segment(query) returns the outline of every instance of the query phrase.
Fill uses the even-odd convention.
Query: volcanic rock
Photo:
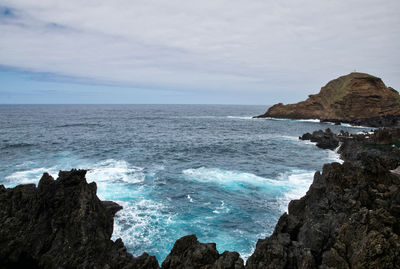
[[[364,155],[361,161],[363,166],[355,166],[348,161],[343,164],[335,163],[324,165],[322,173],[316,172],[310,189],[304,197],[290,202],[288,212],[282,215],[272,235],[268,238],[259,240],[255,251],[247,261],[246,268],[253,269],[258,268],[359,268],[400,268],[400,178],[386,169],[386,164],[380,158]]]
[[[255,117],[260,118],[271,117],[276,118],[299,119],[319,119],[322,121],[328,121],[336,123],[344,122],[356,125],[362,125],[375,127],[390,126],[396,126],[400,125],[400,96],[398,92],[390,87],[386,87],[381,79],[368,74],[354,72],[331,81],[326,86],[322,87],[318,94],[310,95],[307,100],[294,104],[283,105],[282,103],[277,104],[269,108],[265,114]]]
[[[323,149],[330,149],[332,150],[338,147],[339,143],[339,139],[328,127],[325,131],[325,132],[321,130],[315,131],[312,134],[308,133],[302,135],[299,139],[304,140],[309,140],[312,142],[316,142],[316,146],[317,146]]]
[[[198,242],[196,235],[189,235],[181,238],[176,241],[172,250],[162,264],[162,269],[244,269],[244,264],[238,253],[226,251],[221,254],[218,253],[215,243],[202,243]]]
[[[159,268],[156,258],[145,253],[139,257],[135,258],[127,252],[122,240],[118,239],[114,242],[110,239],[113,231],[113,217],[122,207],[113,202],[99,200],[96,195],[97,188],[95,182],[88,184],[85,179],[86,170],[72,170],[68,172],[60,171],[57,181],[46,173],[42,176],[37,188],[34,184],[22,185],[7,189],[1,185],[0,190],[0,268]]]

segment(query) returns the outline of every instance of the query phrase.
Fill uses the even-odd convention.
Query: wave
[[[183,175],[186,180],[209,184],[217,185],[229,190],[242,191],[245,189],[252,189],[257,188],[266,191],[270,194],[276,196],[285,197],[285,208],[291,199],[297,199],[304,195],[308,189],[312,181],[314,173],[313,171],[295,170],[280,174],[276,179],[270,179],[262,177],[249,173],[227,170],[216,168],[208,168],[202,167],[195,169],[189,169],[183,170]]]
[[[352,125],[348,123],[341,123],[340,125],[344,127],[352,128],[367,129],[376,129],[378,128],[365,126]]]
[[[208,168],[202,167],[195,169],[189,169],[183,170],[183,174],[185,179],[202,183],[211,183],[220,185],[229,189],[241,189],[245,187],[263,187],[267,186],[274,187],[275,185],[273,181],[265,178],[254,175],[254,174],[235,171],[225,170],[217,168]]]
[[[333,151],[332,150],[328,150],[328,158],[333,161],[336,162],[343,164],[341,163],[345,162],[340,158],[340,154],[338,152],[339,149],[342,143],[343,142],[339,142],[339,146]]]
[[[7,144],[0,149],[8,149],[23,148],[36,146],[36,144],[24,143],[16,143],[12,144]]]
[[[289,172],[281,173],[278,178],[279,178],[281,182],[285,182],[287,188],[287,192],[284,193],[283,198],[280,205],[282,211],[286,211],[288,204],[291,200],[298,199],[305,195],[309,188],[313,180],[315,172],[313,171],[293,170]]]
[[[123,206],[123,209],[117,213],[114,219],[114,229],[112,237],[112,241],[118,238],[123,238],[124,243],[128,250],[136,256],[141,255],[144,249],[153,255],[159,255],[166,250],[160,248],[155,242],[165,242],[171,231],[169,231],[168,226],[172,224],[174,215],[169,214],[166,206],[153,200],[142,197],[136,201],[132,201],[126,202],[117,200],[118,203]],[[165,253],[161,258],[165,258]]]
[[[296,119],[280,118],[266,117],[264,118],[256,118],[259,119],[264,119],[278,121],[294,121],[305,122],[309,122],[320,123],[320,120],[318,119]]]
[[[5,177],[6,181],[10,182],[9,183],[7,187],[12,187],[16,186],[20,184],[37,184],[43,174],[43,173],[47,172],[48,173],[54,177],[58,174],[58,170],[57,167],[53,166],[54,167],[47,167],[35,168],[27,170],[19,171],[15,172],[10,175]]]
[[[264,119],[278,121],[288,121],[307,122],[316,123],[332,125],[337,125],[333,122],[322,122],[318,119],[296,119],[280,118],[266,117],[264,118],[257,118],[260,119]],[[340,126],[349,128],[366,129],[377,129],[373,127],[363,126],[352,125],[348,123],[340,123]]]
[[[144,169],[140,167],[132,166],[127,162],[123,160],[106,159],[107,160],[96,163],[92,166],[93,168],[89,169],[87,173],[86,178],[90,181],[97,181],[95,182],[107,181],[115,183],[125,183],[134,184],[138,183],[143,182],[145,178]]]
[[[70,123],[72,124],[67,124],[55,126],[58,128],[76,127],[97,127],[102,126],[101,124],[91,123]]]
[[[245,119],[243,120],[253,119],[253,117],[251,116],[227,116],[227,118],[232,119]]]
[[[50,167],[43,167],[33,168],[25,170],[17,171],[5,177],[5,178],[10,184],[10,186],[15,186],[19,184],[28,184],[30,183],[37,184],[43,173],[47,172],[56,179],[59,170],[68,170],[72,168],[81,169],[88,169],[86,176],[87,181],[90,182],[94,181],[99,183],[104,182],[115,183],[134,184],[143,182],[145,179],[145,174],[143,168],[130,165],[129,163],[123,160],[119,160],[109,159],[92,164],[86,163],[83,161],[76,161],[78,160],[71,161],[70,158],[63,158],[58,165]],[[26,165],[21,163],[20,167],[24,167]],[[80,165],[71,165],[78,163]]]

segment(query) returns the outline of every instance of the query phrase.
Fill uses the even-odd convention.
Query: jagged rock
[[[363,167],[354,166],[346,161],[343,165],[336,163],[324,165],[322,174],[317,172],[307,194],[299,200],[290,201],[288,212],[281,217],[271,237],[258,241],[255,252],[247,261],[246,268],[252,269],[259,268],[400,268],[400,227],[399,218],[400,194],[399,189],[400,179],[384,168],[379,158],[365,157]]]
[[[172,250],[162,264],[162,269],[240,269],[244,268],[242,260],[237,252],[232,252],[226,251],[220,255],[218,252],[215,243],[202,243],[198,242],[196,235],[189,235],[181,238],[176,241]]]
[[[339,152],[345,161],[342,165],[337,163],[328,164],[324,165],[322,174],[316,171],[313,183],[305,196],[298,200],[290,201],[288,212],[281,216],[272,235],[268,238],[259,240],[254,253],[247,261],[246,268],[355,268],[400,268],[400,176],[393,170],[400,166],[400,151],[398,147],[400,139],[400,129],[386,129],[378,129],[373,133],[354,135],[342,132],[336,138],[342,142]],[[301,137],[311,139],[313,135],[308,133]]]
[[[260,118],[268,117],[296,119],[319,119],[322,121],[328,121],[336,123],[344,122],[356,125],[363,125],[375,127],[390,126],[400,126],[400,96],[397,91],[390,87],[386,87],[381,79],[368,74],[358,73],[354,73],[340,77],[329,82],[326,86],[322,87],[320,92],[314,95],[310,95],[307,100],[294,104],[283,105],[282,103],[277,104],[269,108],[265,114],[255,117]]]
[[[342,143],[338,151],[342,159],[351,162],[355,165],[361,165],[361,161],[365,155],[379,158],[383,160],[382,165],[385,165],[387,169],[393,169],[397,167],[396,165],[400,160],[400,151],[399,147],[400,143],[400,129],[394,128],[383,128],[375,131],[371,134],[347,135],[339,137],[339,139]]]
[[[85,179],[86,170],[72,170],[68,172],[60,171],[57,181],[46,173],[42,177],[37,188],[34,184],[22,185],[8,189],[0,185],[0,268],[159,268],[156,258],[145,253],[141,257],[135,258],[127,252],[122,240],[118,239],[114,242],[110,240],[113,230],[113,215],[123,207],[113,202],[102,202],[97,198],[96,193],[97,188],[95,183],[88,184]]]
[[[339,144],[339,140],[337,136],[328,128],[325,131],[325,132],[321,130],[315,131],[312,134],[308,133],[302,135],[299,139],[304,140],[309,140],[312,142],[316,142],[316,145],[321,148],[326,149],[333,149],[337,148]]]

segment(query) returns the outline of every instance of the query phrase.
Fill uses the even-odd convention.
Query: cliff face
[[[85,179],[85,170],[73,170],[69,172],[60,172],[57,181],[47,174],[42,176],[37,188],[34,184],[20,185],[11,189],[7,189],[0,184],[0,268],[159,268],[156,258],[145,254],[137,258],[128,253],[120,238],[114,242],[110,239],[113,231],[113,218],[115,213],[122,208],[118,204],[109,201],[103,202],[98,199],[96,193],[97,188],[95,183],[88,184]]]
[[[310,95],[307,100],[294,104],[284,105],[280,103],[270,107],[266,113],[256,117],[267,117],[297,119],[320,119],[321,121],[346,122],[357,124],[366,124],[377,127],[398,125],[400,122],[400,94],[392,88],[385,86],[381,79],[367,74],[359,73],[352,73],[348,75],[343,76],[329,82],[326,86],[322,87],[319,93],[314,95]]]

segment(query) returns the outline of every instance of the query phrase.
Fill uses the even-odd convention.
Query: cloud
[[[27,0],[2,0],[0,6],[0,65],[36,72],[47,72],[68,77],[106,83],[126,85],[143,88],[162,88],[188,90],[215,90],[259,92],[280,89],[287,94],[301,89],[305,94],[316,90],[329,80],[339,75],[351,72],[355,69],[381,76],[394,87],[400,87],[399,70],[400,56],[398,50],[400,43],[400,2],[396,0],[313,1],[309,0],[275,1],[214,0],[194,1],[173,0],[165,1],[148,0],[82,1],[72,0],[68,1],[50,0],[33,1]]]

